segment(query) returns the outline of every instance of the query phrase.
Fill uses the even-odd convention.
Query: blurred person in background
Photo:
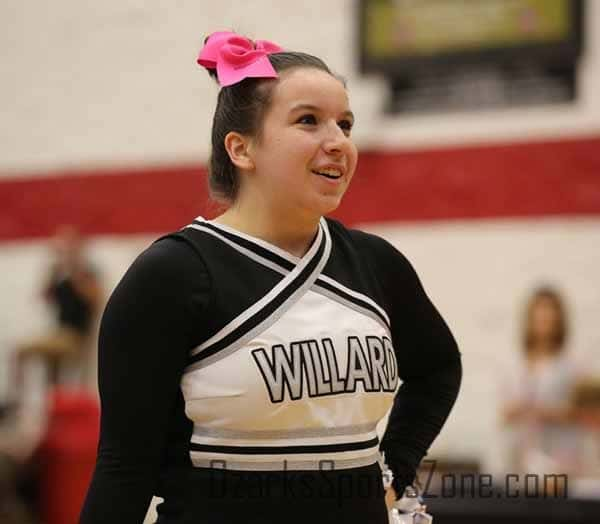
[[[91,340],[96,317],[100,307],[102,293],[96,271],[85,255],[84,240],[75,226],[65,225],[58,228],[51,241],[51,258],[42,289],[42,295],[52,309],[55,318],[53,327],[46,333],[18,345],[15,354],[15,385],[13,397],[5,408],[0,435],[0,451],[21,462],[26,461],[31,455],[44,434],[46,422],[48,394],[49,388],[59,384],[65,365],[74,363],[80,382],[84,379],[84,351]]]
[[[96,315],[99,309],[102,294],[96,271],[85,255],[83,238],[75,226],[66,225],[59,228],[52,240],[52,258],[43,289],[43,296],[52,309],[56,319],[55,326],[49,333],[20,345],[17,350],[17,358],[21,363],[32,357],[40,357],[47,363],[50,383],[55,384],[59,381],[60,366],[65,360],[77,357],[90,338]]]
[[[581,375],[568,350],[568,320],[564,301],[558,291],[546,285],[538,289],[532,294],[527,303],[522,330],[522,357],[520,368],[505,394],[507,400],[502,413],[503,422],[510,431],[509,460],[512,471],[528,473],[567,473],[575,471],[578,461],[578,431],[575,423],[572,398]]]
[[[12,399],[3,407],[0,427],[0,521],[7,524],[32,522],[34,517],[32,509],[37,507],[39,469],[37,463],[37,452],[48,431],[50,390],[61,383],[64,367],[67,363],[73,365],[80,381],[85,379],[85,350],[91,342],[96,317],[99,310],[102,294],[96,271],[86,257],[83,238],[74,226],[66,225],[60,227],[50,241],[51,258],[42,289],[42,296],[52,309],[54,326],[46,333],[18,345],[14,356],[16,380]]]

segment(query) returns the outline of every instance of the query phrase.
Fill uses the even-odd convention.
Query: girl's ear
[[[239,169],[249,171],[254,169],[254,162],[249,152],[251,141],[249,138],[237,132],[231,131],[226,136],[224,140],[224,146],[233,164]]]

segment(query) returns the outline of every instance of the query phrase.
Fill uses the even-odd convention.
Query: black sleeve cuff
[[[387,463],[388,467],[392,470],[393,476],[392,486],[395,491],[397,500],[402,497],[406,487],[412,485],[416,477],[416,469],[413,467],[401,462],[393,463]]]

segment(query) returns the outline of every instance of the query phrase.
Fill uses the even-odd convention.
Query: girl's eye
[[[352,129],[353,125],[353,122],[345,119],[339,122],[338,123],[339,127],[345,132],[349,133]]]
[[[301,116],[296,123],[313,125],[317,123],[315,116],[311,114]]]

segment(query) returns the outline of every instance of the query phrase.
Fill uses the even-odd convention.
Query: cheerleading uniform
[[[400,490],[413,479],[415,469],[445,421],[457,395],[461,373],[459,353],[449,329],[427,297],[409,261],[387,242],[371,234],[347,229],[336,221],[322,218],[314,240],[303,258],[294,256],[266,242],[200,217],[183,230],[159,239],[137,259],[114,291],[103,317],[100,335],[99,384],[103,408],[98,462],[82,515],[82,523],[141,522],[152,494],[165,498],[158,510],[160,524],[251,522],[308,522],[335,516],[350,523],[387,523],[381,483],[380,448],[397,477],[395,487]],[[388,428],[381,443],[375,427],[393,405]]]

